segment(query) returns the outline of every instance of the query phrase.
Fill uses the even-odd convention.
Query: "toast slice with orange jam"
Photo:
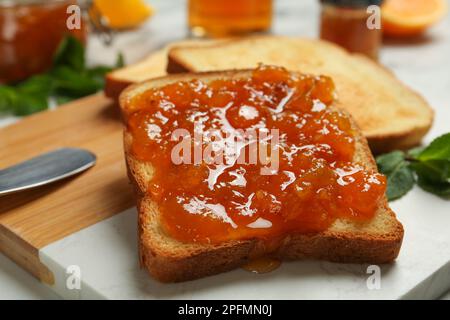
[[[125,123],[124,144],[129,177],[135,187],[137,197],[140,262],[154,278],[165,283],[191,280],[228,271],[265,257],[282,260],[315,259],[346,263],[390,263],[398,256],[403,237],[403,228],[388,205],[385,195],[385,177],[379,174],[365,138],[347,113],[334,107],[334,85],[330,78],[289,72],[282,68],[261,66],[257,69],[172,75],[147,81],[130,87],[121,94],[120,103]],[[269,147],[269,151],[255,162],[238,156],[253,144],[258,148]],[[173,157],[187,154],[200,144],[202,157],[191,162]],[[213,139],[207,134],[195,145],[195,133],[204,133],[214,131],[219,135]],[[243,131],[260,130],[249,140],[244,140]],[[239,144],[238,152],[229,151],[230,141]],[[182,142],[188,143],[182,153],[173,152]],[[219,146],[210,154],[204,150],[214,142]],[[237,134],[230,140],[228,135],[220,136],[227,130]],[[184,135],[175,135],[179,128]],[[220,163],[218,155],[225,155]]]

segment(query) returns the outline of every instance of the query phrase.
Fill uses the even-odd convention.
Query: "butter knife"
[[[96,156],[92,153],[86,150],[74,148],[62,148],[41,155],[8,168],[0,170],[0,196],[16,192],[22,191],[41,186],[61,180],[77,174],[95,165],[96,160]]]

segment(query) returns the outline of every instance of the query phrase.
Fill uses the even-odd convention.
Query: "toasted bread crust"
[[[195,72],[195,71],[190,70],[195,68],[191,67],[185,64],[184,64],[182,60],[178,59],[176,52],[176,51],[171,52],[169,51],[167,68],[166,70],[168,74],[175,74],[189,72]]]
[[[140,81],[163,76],[167,73],[165,71],[167,64],[167,58],[169,50],[172,48],[184,46],[199,46],[210,45],[214,43],[218,43],[223,40],[189,39],[191,40],[183,40],[171,43],[160,49],[155,51],[143,60],[139,62],[111,72],[106,75],[105,87],[104,90],[105,96],[112,99],[117,102],[122,91],[126,89],[127,87]]]
[[[118,101],[120,95],[126,88],[134,83],[134,82],[116,77],[112,74],[108,74],[105,78],[105,85],[104,92],[105,96],[114,100],[114,101]]]
[[[431,127],[434,119],[434,112],[423,97],[420,94],[413,90],[397,79],[395,75],[388,69],[376,63],[370,59],[360,54],[350,54],[354,59],[361,61],[365,64],[378,69],[380,73],[384,73],[399,86],[407,90],[411,96],[414,96],[426,110],[427,116],[422,123],[402,131],[394,130],[395,129],[380,133],[364,132],[371,149],[374,154],[379,154],[391,151],[397,149],[405,150],[418,145]],[[180,53],[191,48],[199,48],[194,45],[189,46],[175,47],[169,51],[168,57],[167,72],[171,74],[190,72],[208,71],[195,65],[191,65],[186,61],[184,61]],[[201,48],[225,48],[228,44],[248,41],[248,39],[260,39],[265,40],[270,37],[273,39],[282,39],[287,37],[275,36],[256,36],[249,38],[244,38],[231,41],[225,41],[221,43],[211,44]],[[325,43],[329,48],[337,52],[345,52],[349,55],[345,50],[331,43]],[[338,107],[346,109],[345,105],[340,106],[338,101]],[[317,42],[324,46],[324,42]]]
[[[124,135],[124,146],[129,177],[135,188],[138,204],[139,220],[139,254],[141,265],[156,279],[163,282],[177,282],[191,280],[231,270],[243,265],[251,259],[265,254],[264,242],[257,239],[238,241],[230,241],[216,245],[190,244],[181,243],[167,236],[159,226],[158,217],[158,204],[153,201],[146,192],[148,183],[153,173],[153,167],[148,163],[144,163],[134,158],[131,152],[133,137],[126,129]],[[398,256],[403,237],[403,227],[396,219],[394,214],[387,204],[387,199],[382,199],[376,218],[385,223],[384,229],[376,232],[362,224],[350,222],[351,228],[344,227],[338,222],[331,228],[323,232],[312,234],[292,234],[286,237],[276,251],[270,252],[272,256],[285,260],[316,259],[349,263],[367,263],[378,264],[391,262]],[[147,86],[159,86],[165,83],[193,78],[233,77],[237,75],[248,76],[250,71],[229,71],[227,72],[211,72],[188,75],[171,76],[160,78],[143,84],[131,86],[121,95],[120,103],[125,115],[129,98]],[[368,168],[375,169],[376,165],[364,137],[360,134],[356,136],[358,149],[357,161],[362,163]]]

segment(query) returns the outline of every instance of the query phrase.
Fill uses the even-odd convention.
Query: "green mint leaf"
[[[394,151],[377,157],[377,164],[380,172],[387,176],[387,186],[386,195],[389,200],[394,200],[400,198],[409,192],[414,185],[415,181],[413,172],[409,166],[409,163],[405,159],[405,153],[401,151]]]
[[[47,109],[48,108],[48,104],[46,92],[34,92],[35,88],[34,86],[37,85],[38,81],[34,80],[28,84],[25,83],[16,87],[0,86],[0,112],[12,114],[18,116],[23,116]]]
[[[402,162],[389,174],[387,176],[387,186],[386,195],[389,201],[394,200],[400,198],[408,193],[413,187],[415,183],[415,180],[413,172],[409,166],[407,162]]]
[[[437,138],[426,148],[420,147],[409,150],[406,154],[401,151],[395,151],[378,157],[377,160],[379,171],[387,176],[387,189],[386,193],[389,200],[398,199],[407,193],[413,186],[417,177],[417,182],[422,189],[442,197],[450,199],[450,132]]]
[[[20,93],[31,95],[49,96],[52,90],[53,86],[53,80],[51,76],[47,74],[43,74],[41,75],[37,75],[32,77],[17,85],[16,88]]]
[[[105,75],[115,69],[105,66],[96,66],[98,67],[91,68],[86,71],[88,77],[89,77],[97,82],[101,88],[103,88],[105,84]]]
[[[48,100],[47,96],[43,95],[35,95],[27,94],[21,93],[13,110],[13,114],[17,116],[24,116],[32,114],[36,112],[42,111],[48,109]]]
[[[427,161],[421,161],[412,163],[411,166],[419,177],[426,177],[426,179],[432,182],[441,183],[450,183],[450,161],[446,160],[431,160]]]
[[[417,156],[417,159],[423,162],[433,160],[446,160],[450,161],[450,132],[437,138],[426,148]]]
[[[94,77],[103,76],[109,72],[113,71],[114,69],[110,67],[106,66],[98,66],[88,69],[87,70],[88,75]]]
[[[10,113],[14,108],[17,103],[18,97],[17,91],[13,88],[8,86],[0,86],[0,113]]]
[[[74,70],[68,67],[60,66],[52,71],[52,74],[55,80],[55,90],[58,95],[62,95],[76,97],[82,97],[87,95],[92,94],[102,89],[102,84],[91,77],[85,72],[81,73]]]
[[[427,147],[421,150],[410,152],[415,160],[413,160],[410,166],[416,173],[418,185],[425,190],[441,197],[450,199],[450,132],[437,138]]]
[[[450,199],[450,183],[442,183],[431,181],[425,177],[421,176],[419,176],[418,181],[418,185],[423,189],[438,196],[446,199]]]
[[[387,175],[389,174],[397,168],[397,166],[405,161],[405,153],[401,151],[395,151],[379,156],[378,156],[376,160],[379,171],[384,174]]]
[[[412,149],[410,149],[407,153],[408,158],[417,159],[419,155],[425,148],[421,146],[420,147],[416,147]]]
[[[124,60],[122,53],[118,53],[117,60],[114,67],[112,67],[100,65],[86,70],[88,76],[94,79],[100,83],[101,83],[102,87],[104,87],[105,78],[106,74],[107,74],[118,68],[120,68],[124,66],[125,65]]]
[[[76,38],[72,36],[66,36],[61,43],[58,48],[55,54],[53,62],[54,67],[63,66],[68,67],[76,71],[80,72],[85,69],[85,49],[81,42]]]

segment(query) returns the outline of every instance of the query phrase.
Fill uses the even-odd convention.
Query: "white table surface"
[[[395,71],[399,77],[412,86],[419,89],[423,86],[428,86],[424,96],[432,103],[442,103],[448,96],[448,83],[436,81],[434,86],[428,84],[436,75],[449,73],[448,57],[440,66],[440,70],[419,77],[415,74],[409,72],[411,65],[427,68],[432,68],[439,64],[439,58],[450,56],[450,18],[432,30],[429,36],[421,41],[412,45],[406,46],[396,43],[391,43],[385,46],[382,53],[382,62]],[[118,49],[123,52],[128,63],[133,62],[143,57],[156,48],[169,41],[182,38],[186,35],[184,7],[185,0],[149,0],[157,9],[157,15],[138,32],[121,34],[117,38],[112,48],[106,48],[95,38],[90,39],[88,54],[89,62],[93,64],[100,63],[113,63]],[[317,36],[317,27],[316,29],[318,11],[317,0],[277,0],[276,11],[277,16],[273,29],[275,33],[280,34],[304,36]],[[54,299],[58,298],[55,294],[9,260],[0,254],[0,299]],[[436,128],[441,128],[446,123],[449,128],[448,118],[438,117]],[[6,125],[16,120],[9,118],[0,118],[0,125]],[[439,129],[433,129],[428,137],[435,137],[434,131]],[[450,299],[450,292],[441,298]],[[449,53],[442,55],[442,50]],[[415,72],[421,68],[414,68]]]

